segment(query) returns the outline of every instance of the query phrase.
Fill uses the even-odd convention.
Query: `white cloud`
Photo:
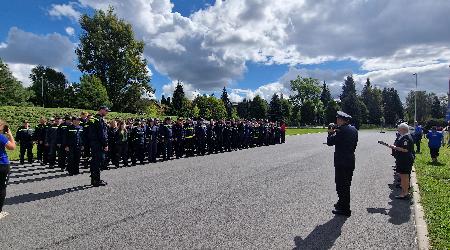
[[[183,88],[186,98],[187,98],[190,100],[196,99],[194,98],[202,94],[198,89],[194,89],[194,88],[191,84],[183,83]],[[171,97],[177,85],[178,81],[171,81],[173,82],[163,85],[162,90],[163,91],[162,95],[164,95],[166,97]]]
[[[167,75],[173,80],[179,79],[191,85],[193,89],[208,91],[219,88],[227,82],[232,82],[242,77],[246,69],[245,62],[288,64],[294,66],[319,63],[332,60],[353,60],[362,64],[362,70],[374,71],[387,76],[387,69],[401,69],[436,64],[449,60],[450,29],[448,28],[450,1],[420,1],[400,0],[396,1],[382,0],[377,1],[351,0],[336,1],[332,0],[317,1],[309,0],[216,0],[215,4],[186,17],[173,12],[173,4],[168,0],[78,0],[81,6],[104,9],[110,5],[114,6],[119,16],[132,24],[138,38],[145,41],[145,55],[158,71]],[[348,71],[335,71],[308,70],[307,74],[323,76],[332,86],[335,92],[340,88],[335,78],[342,79]],[[261,87],[258,93],[264,94],[273,91],[273,84]],[[280,79],[280,83],[286,88],[286,82]],[[294,73],[292,69],[286,75]]]
[[[51,8],[48,12],[49,16],[53,16],[58,18],[67,17],[75,21],[77,21],[81,15],[81,13],[74,8],[75,4],[76,3],[71,3],[67,4],[52,4]]]
[[[15,77],[20,81],[21,81],[24,86],[27,87],[31,85],[31,81],[29,77],[31,73],[32,67],[33,69],[36,65],[25,64],[15,63],[8,63],[8,66],[12,73],[14,77]]]
[[[65,29],[66,33],[70,36],[73,36],[75,33],[75,31],[73,27],[66,27]]]
[[[40,64],[47,66],[55,67],[72,66],[75,58],[74,45],[69,39],[69,38],[58,33],[54,33],[45,35],[39,35],[21,30],[13,26],[9,31],[6,43],[0,49],[0,57],[5,61],[9,63],[16,63],[34,65]]]

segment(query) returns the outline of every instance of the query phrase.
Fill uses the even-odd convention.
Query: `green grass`
[[[422,154],[417,154],[415,164],[416,171],[421,197],[421,201],[425,211],[425,215],[428,228],[429,236],[431,243],[433,249],[450,249],[450,149],[446,147],[441,147],[439,159],[439,164],[432,164],[427,144],[427,140],[423,140],[422,145]]]
[[[322,128],[288,128],[286,131],[286,135],[298,135],[312,133],[316,133],[325,132],[328,130],[325,128],[326,129]]]

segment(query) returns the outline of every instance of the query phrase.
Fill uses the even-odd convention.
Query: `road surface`
[[[49,170],[37,165],[14,167],[7,191],[6,210],[11,214],[0,221],[0,249],[416,249],[413,212],[410,202],[393,199],[400,191],[393,186],[393,160],[388,149],[378,144],[377,140],[393,141],[394,133],[381,134],[374,131],[361,131],[357,153],[356,168],[352,185],[352,214],[351,218],[335,217],[331,211],[336,200],[333,163],[333,148],[324,145],[326,134],[314,134],[288,137],[286,144],[239,151],[126,168],[114,169],[102,172],[102,176],[110,185],[97,188],[91,187],[88,173],[71,177],[58,170]]]

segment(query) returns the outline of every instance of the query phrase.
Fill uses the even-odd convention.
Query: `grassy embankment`
[[[418,180],[421,197],[421,201],[425,211],[426,222],[427,222],[430,241],[433,249],[450,249],[450,148],[445,147],[441,147],[439,159],[438,157],[439,163],[432,164],[427,144],[427,140],[423,140],[421,154],[417,154],[415,164],[416,172]]]

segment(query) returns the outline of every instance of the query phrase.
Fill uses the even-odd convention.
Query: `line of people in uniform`
[[[270,122],[266,120],[213,120],[207,121],[203,119],[191,120],[178,118],[175,122],[168,117],[161,121],[157,118],[153,119],[120,120],[114,119],[108,122],[103,117],[108,111],[106,107],[102,107],[103,113],[95,116],[82,112],[80,117],[73,117],[67,116],[62,119],[58,117],[49,119],[41,118],[38,124],[33,130],[27,120],[23,122],[23,126],[19,128],[16,134],[16,138],[20,145],[20,163],[25,164],[25,155],[29,163],[33,162],[32,144],[37,144],[37,160],[43,165],[47,165],[51,168],[58,167],[72,175],[78,175],[82,158],[86,167],[91,166],[91,175],[94,179],[93,184],[101,181],[97,169],[107,169],[110,162],[116,167],[125,166],[155,162],[159,159],[163,161],[175,158],[198,156],[255,147],[272,145],[284,143],[286,127],[285,122]]]

